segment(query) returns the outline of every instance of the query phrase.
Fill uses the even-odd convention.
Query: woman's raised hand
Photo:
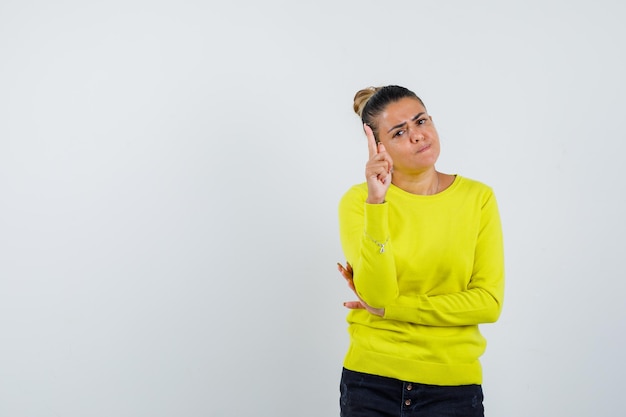
[[[366,124],[364,124],[364,130],[367,137],[369,155],[369,159],[366,165],[365,175],[368,186],[368,196],[366,202],[370,204],[379,204],[384,202],[387,191],[391,183],[393,162],[382,143],[377,144],[372,129]]]

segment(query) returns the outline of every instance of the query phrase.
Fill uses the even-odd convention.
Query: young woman
[[[440,152],[439,138],[432,119],[420,98],[410,90],[399,86],[361,89],[355,96],[354,109],[363,121],[370,155],[365,170],[366,182],[352,187],[343,196],[339,205],[340,237],[347,263],[337,267],[359,300],[344,303],[350,310],[348,315],[350,346],[345,359],[340,388],[341,417],[407,416],[484,416],[480,358],[487,344],[477,325],[496,321],[501,311],[504,288],[503,242],[499,215],[495,197],[490,187],[462,176],[440,173],[434,168]]]

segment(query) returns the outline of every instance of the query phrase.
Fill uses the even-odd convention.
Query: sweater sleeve
[[[388,203],[370,204],[365,203],[366,191],[355,187],[345,194],[340,203],[339,208],[340,235],[342,247],[347,260],[352,266],[354,274],[354,282],[358,295],[369,305],[376,308],[380,308],[392,302],[399,295],[393,252],[393,246],[389,235],[388,214]]]
[[[385,306],[384,318],[431,326],[459,326],[495,322],[498,318],[501,311],[504,293],[504,265],[503,242],[500,218],[495,197],[490,190],[480,212],[480,225],[475,248],[473,270],[467,286],[463,291],[445,294],[433,295],[422,294],[414,296],[400,295],[396,297],[394,301]]]

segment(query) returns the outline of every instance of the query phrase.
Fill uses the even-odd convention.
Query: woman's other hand
[[[350,289],[354,292],[358,299],[358,301],[353,301],[343,302],[344,306],[350,309],[364,309],[374,315],[382,317],[384,314],[384,308],[374,308],[365,303],[358,294],[354,285],[353,276],[353,271],[351,265],[347,262],[345,267],[337,262],[338,270],[347,282]]]

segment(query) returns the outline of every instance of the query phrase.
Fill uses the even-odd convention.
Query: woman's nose
[[[412,143],[418,143],[419,141],[424,139],[423,135],[419,132],[413,129],[409,131],[409,138]]]

